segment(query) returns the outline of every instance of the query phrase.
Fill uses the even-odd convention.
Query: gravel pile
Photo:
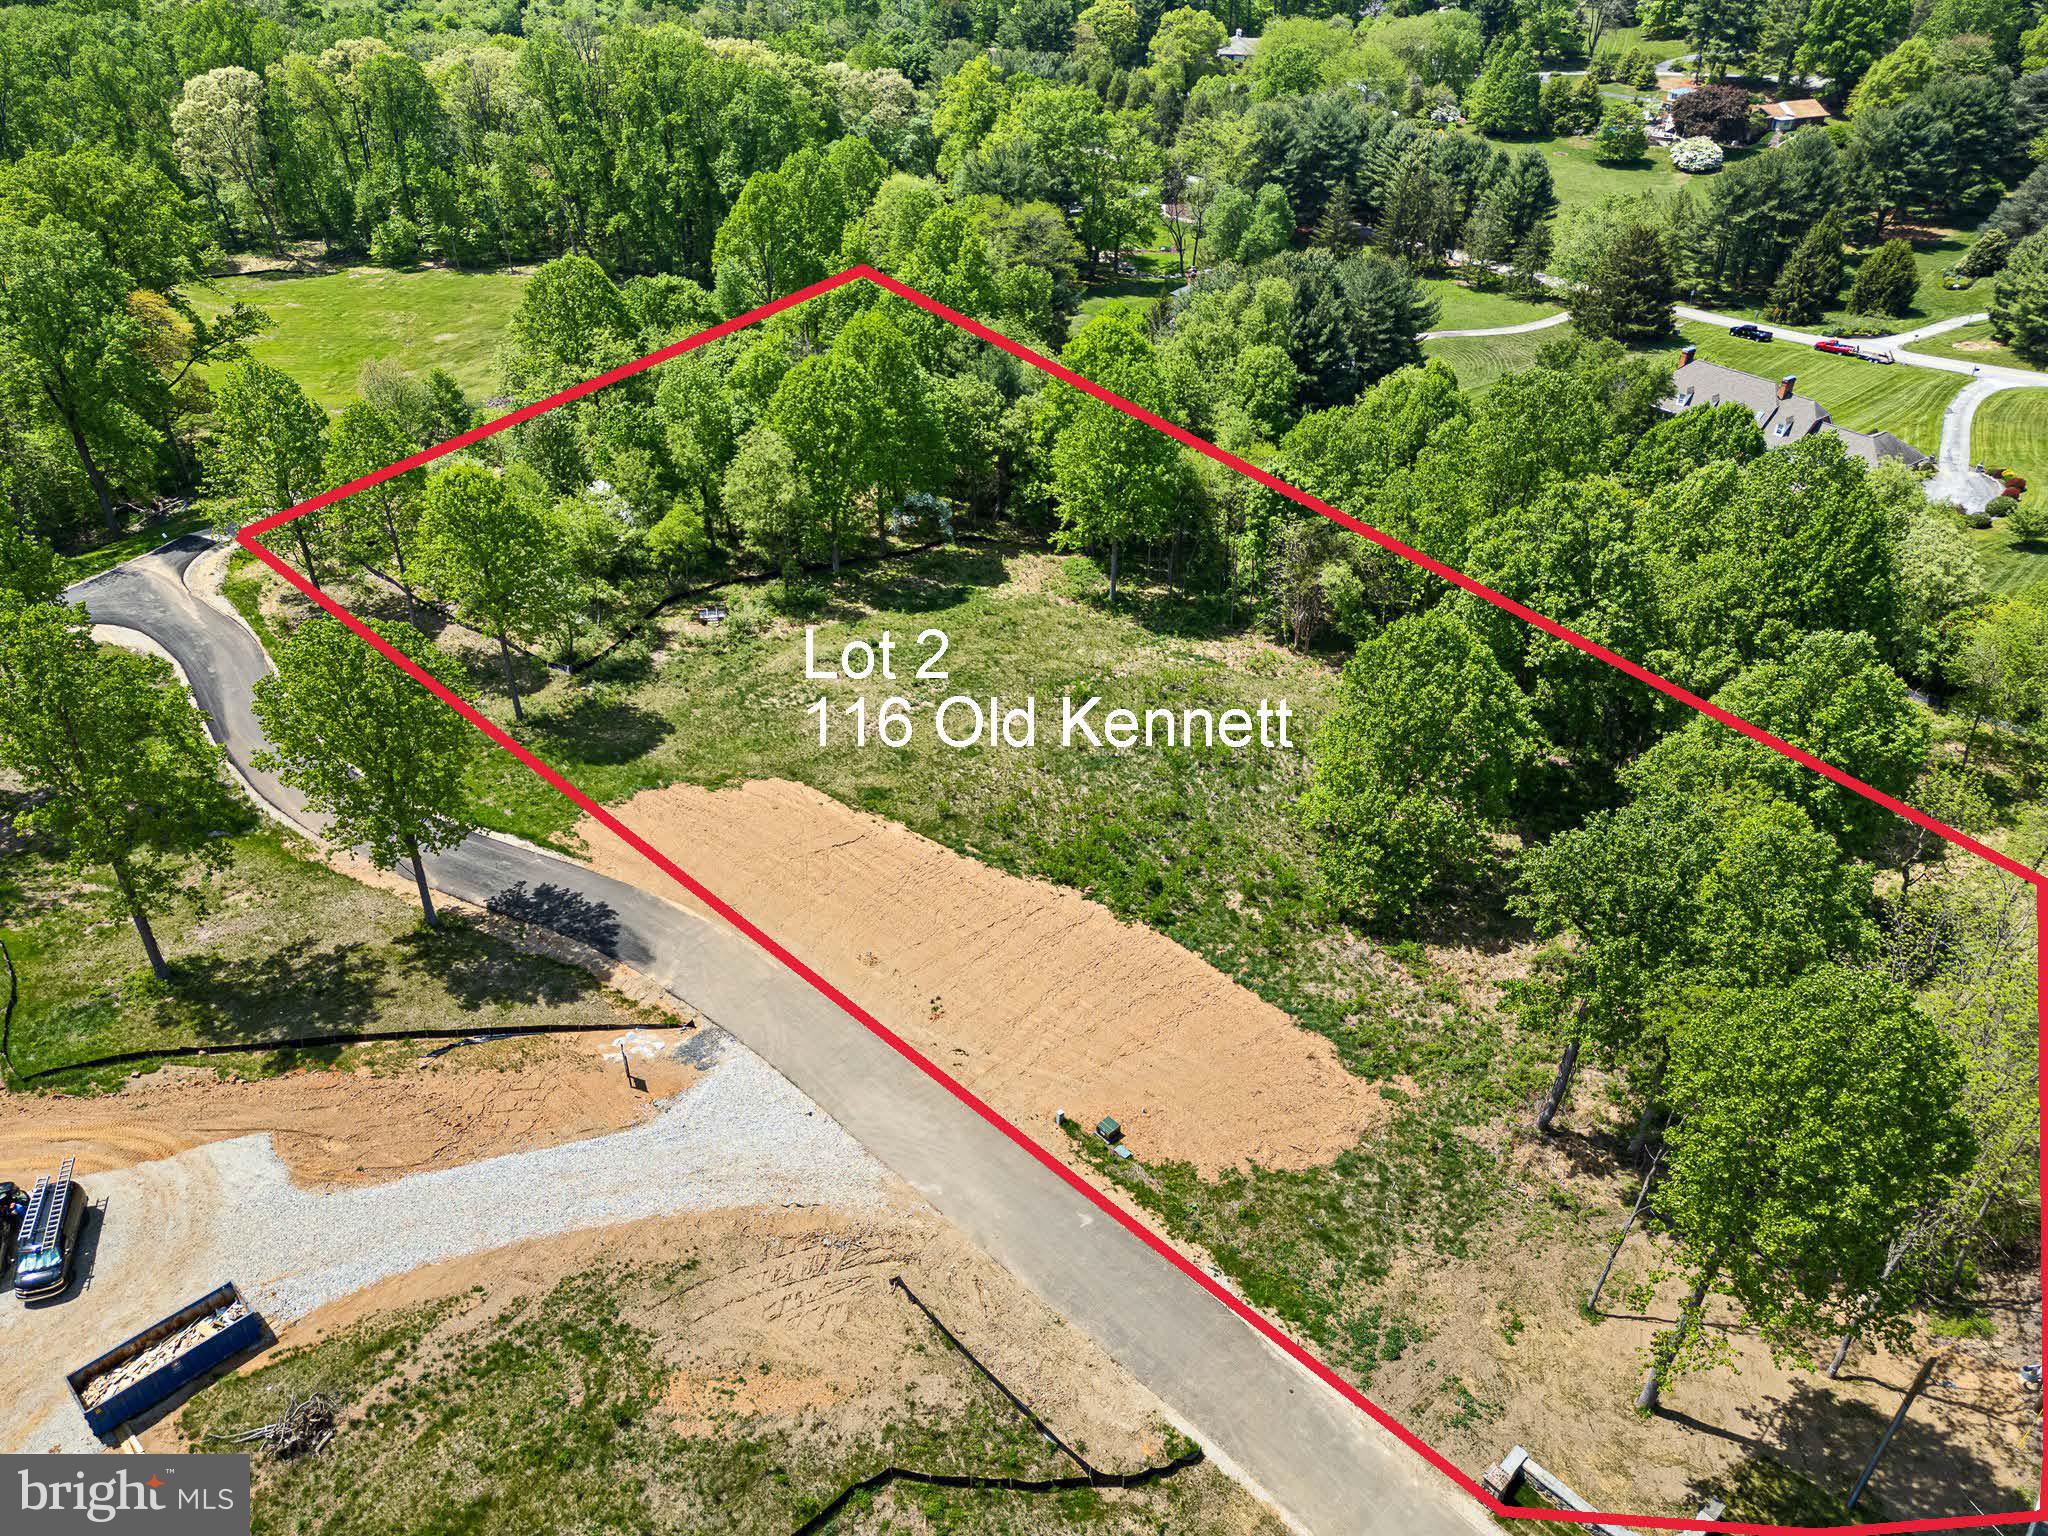
[[[228,1278],[272,1324],[281,1324],[374,1283],[429,1264],[550,1235],[690,1211],[788,1203],[874,1209],[887,1200],[888,1176],[880,1164],[757,1055],[727,1037],[717,1042],[716,1065],[653,1119],[623,1132],[408,1177],[375,1187],[321,1191],[296,1189],[266,1136],[242,1137],[89,1181],[99,1223],[88,1291],[58,1306],[25,1310],[10,1299],[0,1304],[0,1355],[22,1368],[0,1375],[0,1450],[91,1449],[93,1444],[66,1393],[62,1374]]]

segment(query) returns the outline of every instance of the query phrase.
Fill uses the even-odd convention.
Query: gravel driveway
[[[233,1280],[273,1326],[305,1315],[329,1301],[417,1267],[557,1233],[688,1211],[792,1203],[866,1209],[885,1202],[886,1171],[803,1095],[744,1046],[706,1028],[718,1045],[717,1064],[655,1118],[615,1134],[403,1178],[383,1185],[322,1191],[295,1188],[266,1136],[244,1136],[84,1182],[94,1209],[83,1239],[85,1281],[60,1303],[26,1308],[9,1294],[0,1305],[0,1414],[0,1452],[97,1449],[61,1379],[71,1369],[225,1280]],[[700,1067],[706,1039],[693,1042]]]

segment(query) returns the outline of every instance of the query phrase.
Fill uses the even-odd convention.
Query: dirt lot
[[[222,1079],[209,1069],[170,1066],[132,1080],[115,1096],[89,1099],[0,1095],[0,1174],[26,1185],[59,1147],[75,1155],[80,1175],[124,1168],[216,1141],[267,1131],[295,1182],[311,1187],[369,1183],[608,1133],[638,1122],[653,1113],[653,1102],[687,1088],[695,1072],[673,1059],[649,1059],[647,1047],[673,1041],[688,1032],[622,1028],[618,1037],[595,1034],[486,1042],[433,1058],[417,1054],[400,1070],[294,1071],[284,1076],[248,1081]],[[620,1064],[621,1046],[631,1052],[645,1090],[629,1085]]]
[[[377,1532],[431,1522],[449,1505],[463,1508],[465,1530],[518,1530],[525,1493],[491,1486],[492,1451],[468,1442],[487,1427],[511,1446],[537,1435],[550,1447],[546,1488],[562,1528],[786,1531],[840,1488],[888,1463],[949,1472],[1071,1473],[891,1282],[899,1275],[960,1339],[1060,1436],[1105,1469],[1130,1470],[1165,1459],[1173,1449],[1159,1403],[918,1201],[900,1194],[881,1211],[854,1215],[828,1209],[745,1209],[669,1217],[551,1239],[421,1269],[328,1306],[281,1332],[280,1347],[237,1379],[210,1389],[144,1437],[153,1449],[193,1448],[200,1434],[242,1424],[307,1391],[333,1391],[347,1402],[336,1443],[321,1456],[286,1467],[263,1463],[257,1489],[260,1530],[347,1507],[351,1530]],[[1184,1530],[1217,1536],[1278,1536],[1279,1527],[1242,1490],[1205,1465],[1146,1490],[1089,1496],[1108,1511],[1087,1530]],[[529,1402],[530,1376],[555,1370],[598,1337],[603,1350],[575,1394],[585,1406],[600,1398],[618,1427],[584,1442],[575,1404],[549,1391]],[[938,1494],[947,1529],[987,1529],[950,1523],[965,1501],[999,1499],[1004,1530],[1062,1530],[1057,1496]],[[834,1530],[930,1530],[926,1495],[901,1490],[849,1511]],[[430,1400],[436,1433],[412,1434],[401,1420],[415,1396]]]
[[[616,811],[622,821],[694,874],[997,1109],[1065,1151],[1049,1124],[1055,1108],[1090,1125],[1107,1113],[1122,1121],[1139,1156],[1184,1161],[1210,1176],[1245,1161],[1287,1169],[1327,1162],[1356,1143],[1385,1113],[1377,1089],[1344,1070],[1334,1047],[1170,940],[1070,891],[989,868],[880,818],[854,811],[803,785],[769,780],[717,791],[681,786],[640,794]],[[578,829],[596,868],[687,904],[686,893],[603,827],[588,819]]]

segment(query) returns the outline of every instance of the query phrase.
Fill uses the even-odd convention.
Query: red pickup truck
[[[1881,364],[1893,364],[1897,361],[1890,353],[1867,351],[1854,344],[1830,336],[1814,343],[1816,351],[1856,358]]]

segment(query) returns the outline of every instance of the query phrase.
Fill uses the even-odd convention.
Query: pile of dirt
[[[1377,1089],[1346,1072],[1333,1046],[1173,942],[1070,890],[1000,872],[802,785],[772,779],[717,791],[681,786],[641,793],[616,812],[624,823],[688,870],[979,1096],[1054,1147],[1062,1143],[1050,1126],[1055,1108],[1090,1125],[1106,1114],[1120,1119],[1140,1157],[1188,1162],[1209,1176],[1246,1162],[1286,1169],[1325,1163],[1355,1144],[1385,1113]],[[577,829],[597,869],[684,905],[693,899],[617,837],[588,817]]]
[[[68,1153],[75,1156],[80,1175],[135,1166],[212,1142],[267,1131],[296,1183],[309,1187],[368,1184],[617,1131],[649,1116],[658,1100],[684,1090],[697,1074],[670,1056],[650,1060],[642,1042],[677,1040],[680,1031],[628,1029],[623,1018],[621,1034],[531,1037],[465,1046],[440,1057],[418,1056],[403,1070],[297,1070],[275,1078],[230,1081],[205,1068],[169,1066],[131,1080],[119,1094],[98,1098],[0,1096],[0,1175],[24,1184]],[[621,1067],[620,1051],[630,1054],[636,1086]]]

